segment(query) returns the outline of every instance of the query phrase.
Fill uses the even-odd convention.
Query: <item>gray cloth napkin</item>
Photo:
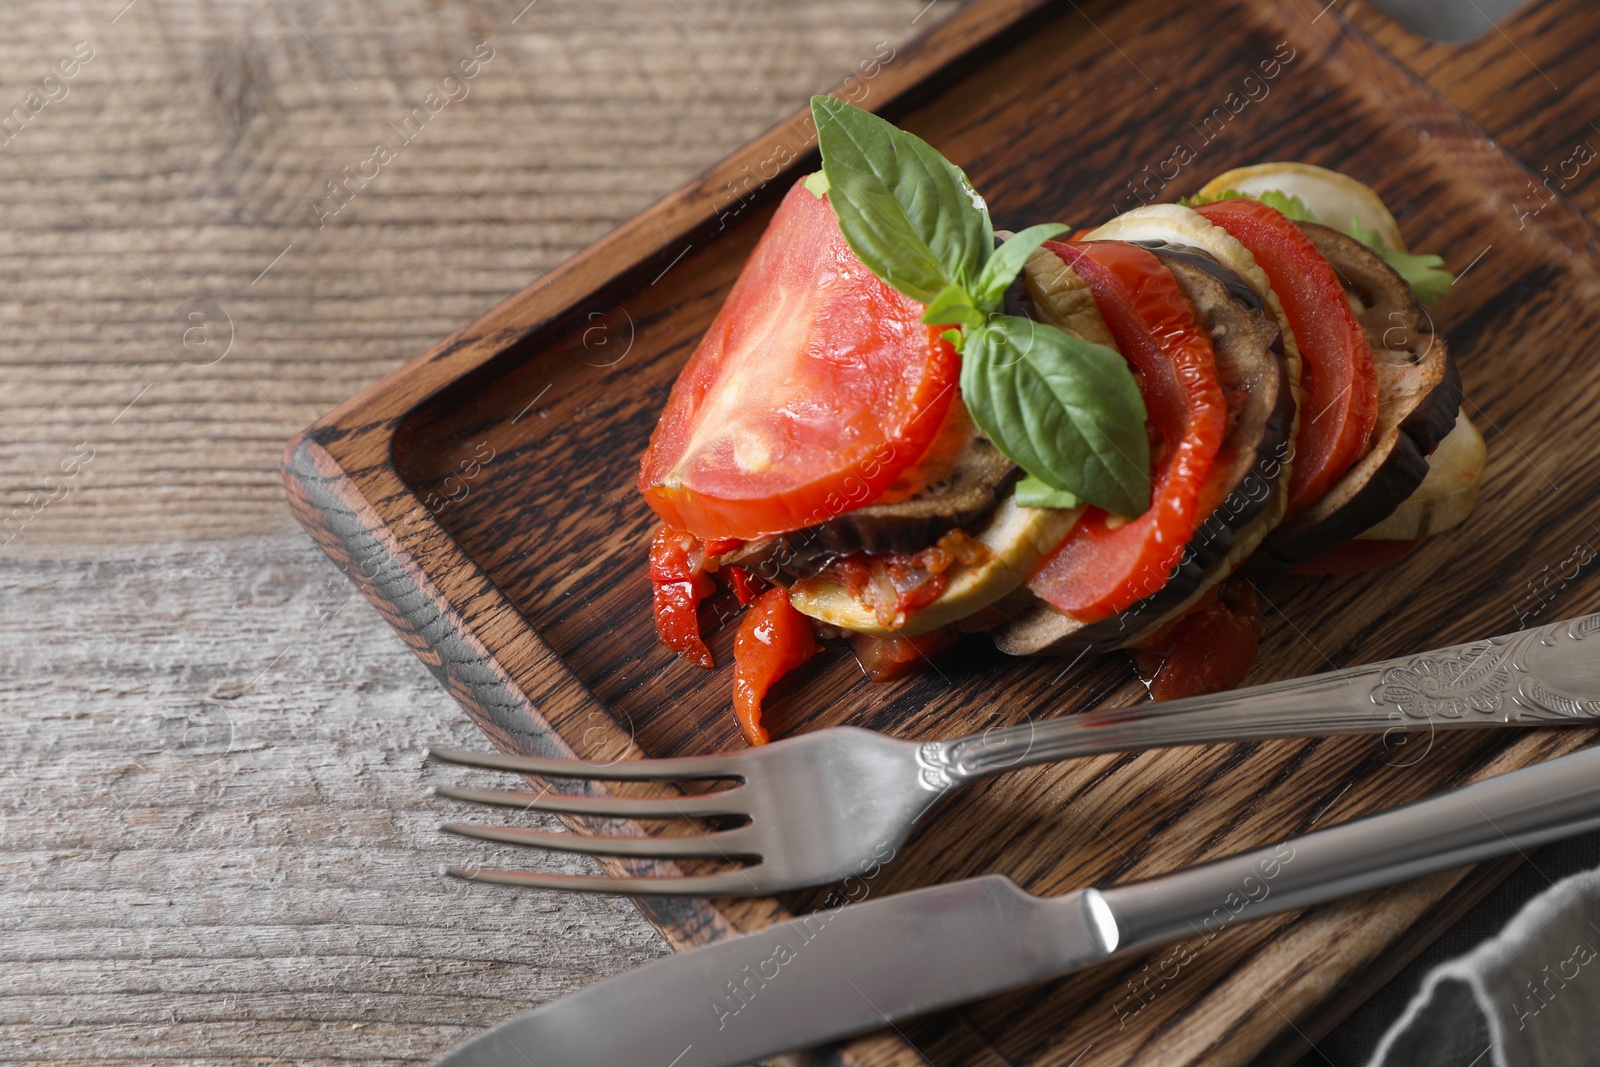
[[[1414,999],[1378,1045],[1369,1067],[1592,1067],[1600,1062],[1600,873],[1600,868],[1571,876],[1531,900],[1501,932],[1466,955],[1438,966],[1427,976]]]
[[[1465,43],[1483,34],[1499,21],[1524,4],[1528,0],[1376,0],[1377,5],[1392,17],[1414,32],[1437,41],[1456,43]]]

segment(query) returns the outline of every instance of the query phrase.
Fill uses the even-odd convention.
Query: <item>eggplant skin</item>
[[[1243,280],[1205,254],[1194,250],[1164,247],[1151,249],[1164,261],[1213,342],[1220,384],[1229,401],[1224,440],[1216,460],[1212,481],[1229,487],[1223,500],[1210,513],[1186,546],[1184,559],[1206,570],[1232,552],[1240,532],[1265,511],[1274,512],[1273,525],[1281,518],[1282,494],[1277,492],[1285,471],[1295,407],[1280,331],[1258,296]]]
[[[719,558],[719,563],[746,566],[767,580],[786,585],[796,578],[814,576],[834,559],[857,553],[916,552],[931,545],[951,529],[968,527],[989,514],[1018,477],[1021,471],[985,437],[958,398],[952,402],[934,442],[916,465],[884,494],[895,499],[887,504],[879,500],[840,514],[824,522],[784,534],[753,541]]]
[[[1255,294],[1237,276],[1197,250],[1153,246],[1196,311],[1196,319],[1213,340],[1220,384],[1229,400],[1229,421],[1209,485],[1223,485],[1222,498],[1191,537],[1179,562],[1155,590],[1124,611],[1090,624],[1074,620],[1037,598],[1028,609],[993,633],[995,642],[1002,652],[1015,655],[1069,655],[1126,647],[1186,608],[1210,587],[1229,575],[1281,519],[1286,498],[1284,491],[1294,400],[1278,327]]]
[[[1299,225],[1338,272],[1372,346],[1379,386],[1379,412],[1370,447],[1321,500],[1289,518],[1270,535],[1247,569],[1252,578],[1267,578],[1309,561],[1367,530],[1394,512],[1421,484],[1428,471],[1427,458],[1453,427],[1463,397],[1459,374],[1443,340],[1434,333],[1430,319],[1417,304],[1407,283],[1371,249],[1343,233],[1311,222]]]
[[[1250,563],[1248,574],[1254,579],[1274,576],[1315,558],[1362,533],[1393,513],[1422,483],[1428,473],[1428,457],[1444,435],[1438,432],[1439,411],[1458,411],[1462,396],[1459,375],[1453,361],[1447,355],[1438,381],[1411,410],[1318,504],[1295,516],[1271,536]]]

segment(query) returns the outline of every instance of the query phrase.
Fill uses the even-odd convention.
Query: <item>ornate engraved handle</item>
[[[1104,752],[1280,737],[1363,733],[1386,734],[1424,723],[1431,729],[1524,725],[1600,723],[1600,641],[1589,640],[1600,631],[1599,613],[1489,639],[1367,665],[1252,688],[1163,703],[1149,703],[1011,727],[951,741],[926,743],[921,750],[924,784],[936,790],[1018,767]]]

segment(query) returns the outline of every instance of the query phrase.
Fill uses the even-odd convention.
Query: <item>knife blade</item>
[[[1056,975],[1190,933],[1215,935],[1227,926],[1471,863],[1600,827],[1600,747],[1460,788],[1427,800],[1142,882],[1045,899],[1033,897],[1002,876],[992,875],[838,907],[662,959],[513,1018],[443,1056],[435,1067],[733,1067],[759,1058],[842,1038]]]
[[[561,1065],[648,1067],[722,1067],[883,1027],[898,1018],[972,1000],[1108,956],[1115,930],[1097,891],[1087,890],[1048,900],[1028,895],[1003,876],[993,875],[830,909],[650,963],[513,1018],[441,1058],[439,1067],[557,1067]]]

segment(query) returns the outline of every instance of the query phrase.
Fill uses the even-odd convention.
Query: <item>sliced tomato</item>
[[[654,617],[659,638],[667,646],[689,661],[706,668],[714,667],[713,657],[700,636],[698,613],[698,603],[715,591],[715,582],[705,573],[706,553],[704,545],[692,534],[666,526],[660,526],[652,542],[648,572],[653,586]]]
[[[776,586],[758,596],[741,622],[735,637],[735,679],[733,699],[735,716],[748,743],[752,745],[766,744],[770,735],[761,722],[761,701],[772,685],[782,676],[804,664],[819,650],[809,618],[793,608],[784,587]]]
[[[1420,544],[1419,540],[1375,540],[1351,540],[1338,545],[1312,560],[1291,568],[1292,573],[1306,575],[1357,573],[1379,568],[1395,562]]]
[[[1302,357],[1302,397],[1287,507],[1290,513],[1322,497],[1366,450],[1378,413],[1378,394],[1371,347],[1332,266],[1290,219],[1266,204],[1246,197],[1199,206],[1196,210],[1237,239],[1252,253],[1279,299]]]
[[[1230,578],[1187,613],[1142,643],[1134,652],[1136,665],[1148,683],[1152,697],[1159,701],[1201,695],[1233,688],[1247,676],[1257,657],[1260,613],[1253,585],[1243,579]]]
[[[873,500],[920,458],[934,438],[955,392],[960,360],[937,328],[920,322],[924,307],[878,280],[848,247],[829,204],[796,183],[781,204],[713,322],[676,381],[641,463],[639,489],[666,523],[706,538],[751,538],[803,528]]]
[[[1063,543],[1044,561],[1027,584],[1037,595],[1076,620],[1091,622],[1118,612],[1162,588],[1204,515],[1200,513],[1201,494],[1224,438],[1227,404],[1219,384],[1213,347],[1170,272],[1151,251],[1121,242],[1095,241],[1072,244],[1049,242],[1045,245],[1085,280],[1118,347],[1132,368],[1147,410],[1153,471],[1152,504],[1142,516],[1126,522],[1098,508],[1089,508]]]

